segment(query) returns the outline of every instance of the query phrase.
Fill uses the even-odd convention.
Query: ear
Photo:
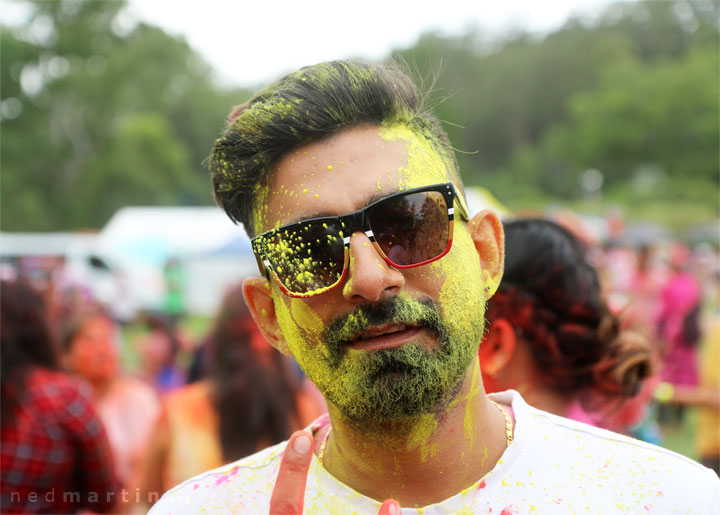
[[[479,349],[479,355],[482,373],[492,377],[506,368],[512,359],[515,351],[516,341],[516,334],[511,324],[506,319],[500,318],[490,322],[489,331]]]
[[[496,291],[502,278],[504,266],[504,233],[501,221],[494,211],[485,209],[473,216],[468,225],[471,236],[478,254],[483,272],[484,285],[483,289],[486,293],[486,298],[490,298]]]
[[[251,277],[243,280],[243,295],[246,303],[260,331],[266,340],[275,348],[284,354],[289,354],[287,346],[278,322],[275,310],[270,283],[265,278]]]

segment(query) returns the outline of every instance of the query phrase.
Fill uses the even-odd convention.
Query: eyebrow
[[[308,216],[304,216],[290,220],[282,225],[284,226],[308,220],[319,218],[336,218],[349,213],[338,214],[325,211],[321,211]],[[377,192],[367,197],[362,207],[357,210],[350,211],[350,213],[363,209],[373,203],[380,200],[394,195],[400,192],[400,189],[389,193],[385,192]]]

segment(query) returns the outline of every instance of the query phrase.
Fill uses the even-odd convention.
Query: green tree
[[[224,90],[213,84],[211,70],[182,39],[172,37],[158,28],[142,24],[130,29],[122,28],[124,1],[69,1],[52,2],[40,1],[27,3],[33,13],[25,26],[13,28],[2,27],[1,67],[3,110],[0,118],[2,171],[0,198],[0,223],[3,230],[65,230],[81,227],[101,227],[119,206],[131,204],[207,204],[211,202],[206,171],[202,165],[230,105],[244,101],[250,93],[240,90]]]
[[[550,198],[569,200],[582,198],[581,173],[594,167],[604,172],[606,188],[619,198],[633,200],[631,193],[653,185],[655,198],[664,201],[680,191],[715,212],[717,207],[719,80],[720,3],[704,1],[648,1],[614,3],[595,20],[570,19],[560,28],[542,37],[519,32],[501,39],[485,37],[477,28],[460,37],[443,37],[433,33],[424,35],[413,47],[395,51],[394,56],[408,62],[423,76],[431,78],[439,61],[443,64],[433,97],[441,118],[454,122],[446,127],[455,146],[460,150],[459,159],[465,183],[487,186],[502,199]]]

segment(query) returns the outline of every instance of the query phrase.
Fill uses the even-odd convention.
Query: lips
[[[356,338],[349,343],[349,348],[356,350],[376,350],[392,348],[402,345],[415,338],[424,329],[421,327],[402,324],[391,324],[375,328],[369,328],[365,330]]]
[[[385,335],[387,335],[406,330],[408,329],[408,326],[404,324],[393,324],[385,326],[378,328],[371,328],[364,331],[357,339],[364,340]]]

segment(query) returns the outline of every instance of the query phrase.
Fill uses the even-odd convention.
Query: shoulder
[[[178,404],[185,404],[190,403],[205,402],[209,401],[212,393],[212,388],[210,380],[201,380],[172,390],[164,395],[164,402],[171,405]]]
[[[47,425],[59,425],[75,437],[89,444],[94,439],[104,438],[104,432],[93,401],[93,394],[91,388],[85,383],[64,372],[38,368],[34,370],[28,380],[26,387],[33,409]]]
[[[534,448],[527,450],[533,461],[551,466],[551,475],[582,478],[583,487],[599,496],[610,496],[616,506],[629,507],[624,503],[638,495],[646,501],[644,505],[662,509],[708,508],[702,513],[714,513],[710,507],[720,506],[720,480],[714,472],[686,457],[669,450],[616,433],[547,413],[528,406],[527,411],[534,436],[530,439]]]
[[[242,459],[196,476],[184,482],[165,493],[158,503],[153,506],[151,513],[158,514],[174,513],[219,512],[250,513],[267,510],[281,459],[288,441],[286,441]]]
[[[162,402],[164,410],[170,421],[175,420],[182,424],[186,424],[185,418],[189,417],[194,418],[201,417],[207,421],[213,420],[217,417],[214,405],[212,399],[212,390],[210,381],[200,381],[176,389],[164,395]]]
[[[77,411],[92,403],[92,392],[89,385],[64,372],[38,367],[28,374],[25,386],[27,392],[34,403],[42,403],[49,407],[54,407],[72,412]]]

